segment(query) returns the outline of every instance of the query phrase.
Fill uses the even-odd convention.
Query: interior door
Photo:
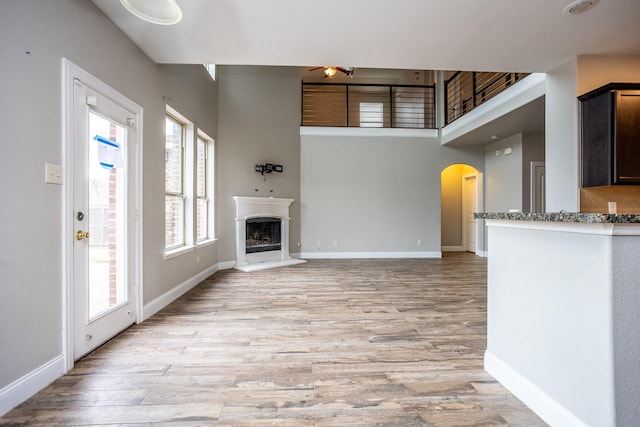
[[[531,195],[530,208],[531,212],[542,213],[546,211],[545,203],[546,197],[546,169],[545,162],[539,161],[531,161],[531,190],[530,188]]]
[[[477,228],[476,221],[473,215],[477,210],[477,175],[465,175],[463,178],[463,190],[462,194],[463,198],[462,202],[463,208],[463,250],[476,253],[476,237],[477,233],[476,226]]]
[[[135,322],[135,284],[130,266],[134,251],[129,236],[134,235],[135,217],[131,200],[129,160],[133,152],[131,145],[135,143],[134,120],[135,114],[80,81],[76,80],[74,85],[73,126],[73,225],[73,347],[75,360],[102,344]]]

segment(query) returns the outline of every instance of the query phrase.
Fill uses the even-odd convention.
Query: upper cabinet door
[[[614,136],[615,151],[614,174],[614,184],[636,184],[640,183],[640,91],[618,91],[616,94],[616,124]]]
[[[581,147],[582,187],[604,186],[615,184],[640,184],[640,84],[630,84],[612,83],[583,95],[578,98],[581,102]]]

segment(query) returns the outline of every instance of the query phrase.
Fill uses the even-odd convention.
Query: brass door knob
[[[80,230],[77,230],[75,236],[77,240],[80,240],[87,239],[90,237],[90,233],[88,232],[84,232]]]

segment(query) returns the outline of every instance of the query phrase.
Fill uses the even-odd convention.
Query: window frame
[[[186,125],[175,113],[168,108],[165,117],[165,156],[167,156],[167,132],[168,122],[171,122],[180,128],[180,150],[179,169],[180,173],[179,180],[179,187],[178,191],[168,190],[167,185],[168,181],[167,172],[167,162],[165,158],[165,181],[164,185],[165,189],[165,233],[164,237],[165,243],[165,251],[170,251],[185,246],[186,242],[186,217],[185,212],[186,208],[185,185],[185,157],[186,139],[185,131]],[[167,237],[167,202],[168,198],[177,198],[181,200],[182,224],[178,224],[175,228],[182,228],[182,241],[169,244]]]
[[[215,240],[214,203],[215,198],[214,194],[215,148],[215,141],[200,129],[197,129],[196,144],[195,177],[194,175],[195,194],[194,192],[195,211],[194,236],[196,245],[200,246],[206,244]],[[205,144],[204,175],[204,195],[198,194],[198,145],[202,140]],[[204,200],[207,206],[206,223],[206,232],[204,237],[198,236],[198,200]]]
[[[181,192],[167,191],[167,172],[165,168],[165,239],[164,256],[165,260],[213,243],[215,239],[214,211],[215,207],[214,184],[215,165],[214,160],[214,140],[192,122],[169,105],[166,105],[165,125],[169,119],[180,125],[182,129],[181,162]],[[167,246],[167,205],[166,201],[168,196],[181,198],[183,211],[182,225],[183,233],[183,241],[179,244]],[[205,166],[205,194],[202,198],[198,193],[198,145],[201,138],[206,143]],[[198,200],[206,200],[207,206],[206,225],[207,229],[206,237],[198,238]],[[166,130],[165,132],[165,151],[166,149]]]

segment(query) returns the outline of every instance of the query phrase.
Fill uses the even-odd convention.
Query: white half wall
[[[636,224],[593,224],[487,220],[489,232],[487,348],[484,368],[551,425],[574,426],[636,426],[640,415],[638,400],[640,393],[640,332],[637,326],[640,322],[638,282],[640,266],[636,259],[640,243],[640,227]]]

